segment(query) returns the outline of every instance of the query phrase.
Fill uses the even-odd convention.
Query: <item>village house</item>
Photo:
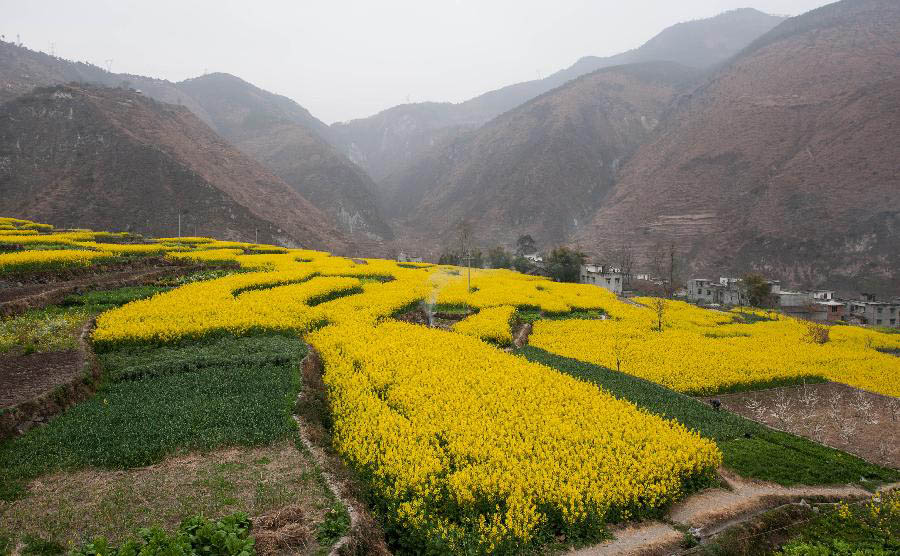
[[[620,269],[594,264],[586,264],[581,266],[580,271],[580,283],[596,285],[604,288],[618,295],[622,295],[623,289],[624,277]]]
[[[863,300],[853,300],[848,303],[848,316],[866,325],[894,328],[900,328],[900,298],[894,298],[891,302],[880,301],[876,301],[874,296],[870,295]]]
[[[419,263],[423,262],[423,257],[410,256],[401,251],[397,257],[397,262]]]
[[[844,303],[835,300],[833,290],[798,291],[783,290],[774,294],[778,305],[784,314],[798,318],[822,322],[837,322],[843,320],[846,314],[846,308]]]
[[[687,299],[692,302],[703,305],[742,305],[744,300],[740,285],[742,283],[742,279],[721,277],[718,282],[703,278],[695,278],[688,281],[687,294]]]
[[[730,277],[720,277],[718,282],[703,278],[695,278],[688,281],[686,297],[690,301],[702,305],[724,305],[739,306],[747,303],[746,295],[743,288],[743,279]],[[781,292],[781,283],[776,280],[768,280],[771,294],[777,294]]]

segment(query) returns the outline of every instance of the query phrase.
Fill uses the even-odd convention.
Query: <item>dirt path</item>
[[[585,556],[594,555],[620,554],[629,556],[642,555],[670,554],[678,549],[684,535],[674,525],[679,525],[690,529],[700,540],[707,539],[732,526],[752,518],[764,511],[788,503],[814,498],[820,500],[859,500],[871,497],[872,493],[854,485],[838,486],[817,486],[786,487],[766,482],[745,480],[726,470],[720,470],[720,474],[732,490],[710,489],[694,495],[674,506],[666,516],[666,521],[651,521],[633,525],[613,532],[616,539],[577,550],[571,553]],[[891,484],[880,490],[896,489],[900,484]]]
[[[626,556],[668,554],[672,552],[673,548],[677,548],[683,537],[681,533],[669,525],[658,521],[654,521],[641,524],[629,526],[625,528],[612,531],[616,539],[575,551],[571,554],[589,556]]]
[[[528,340],[533,329],[533,323],[524,323],[518,330],[515,335],[513,344],[517,349],[522,347],[527,344]]]
[[[325,415],[325,387],[322,381],[323,365],[318,353],[309,345],[308,352],[300,364],[303,385],[297,399],[297,406],[294,418],[297,423],[302,443],[320,470],[328,489],[347,510],[350,518],[350,527],[343,537],[337,540],[328,553],[331,556],[342,554],[368,554],[374,556],[390,555],[382,533],[364,504],[360,501],[358,487],[340,457],[329,448],[330,440],[322,420]]]

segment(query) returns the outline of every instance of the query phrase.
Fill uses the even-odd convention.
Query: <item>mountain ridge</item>
[[[398,105],[366,118],[332,124],[334,145],[369,172],[373,179],[380,184],[389,176],[399,171],[426,150],[482,125],[493,118],[573,79],[605,67],[651,61],[672,61],[690,66],[708,67],[729,58],[754,39],[785,19],[748,8],[725,12],[714,17],[679,23],[666,28],[641,46],[626,52],[607,57],[584,56],[570,67],[556,72],[542,79],[515,83],[458,103],[421,103]],[[672,48],[672,44],[680,41],[694,43],[693,47]],[[709,44],[699,44],[697,37],[702,37]]]

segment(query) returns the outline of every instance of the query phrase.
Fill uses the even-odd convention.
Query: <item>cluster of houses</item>
[[[890,301],[878,301],[874,295],[864,294],[860,299],[850,300],[838,300],[833,290],[809,290],[795,291],[782,289],[779,281],[768,281],[773,305],[785,314],[799,318],[826,323],[843,322],[881,327],[900,328],[900,298],[894,298]],[[686,292],[687,300],[701,305],[712,306],[730,305],[735,306],[747,304],[741,279],[722,277],[717,281],[701,278],[695,278],[688,281]]]
[[[780,281],[768,280],[771,304],[783,313],[798,318],[827,323],[845,322],[852,324],[894,328],[900,328],[900,296],[888,301],[878,301],[874,295],[864,293],[860,299],[846,300],[837,299],[833,290],[806,290],[798,291],[782,289]],[[716,281],[703,278],[688,279],[687,287],[674,293],[678,297],[683,297],[695,304],[712,307],[748,305],[742,278],[721,277]],[[613,266],[597,264],[586,264],[581,266],[580,283],[600,286],[618,295],[625,295],[626,278],[621,269]],[[652,280],[648,274],[636,273],[631,278],[662,284],[662,280]]]

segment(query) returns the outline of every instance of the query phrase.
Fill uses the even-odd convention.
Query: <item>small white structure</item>
[[[616,268],[604,267],[603,265],[591,264],[586,264],[581,266],[580,273],[580,283],[596,285],[604,288],[618,295],[622,295],[624,278],[621,272]]]
[[[743,282],[743,279],[736,278],[720,277],[718,282],[703,278],[695,278],[688,281],[687,297],[689,301],[704,305],[742,305],[745,301],[741,286]]]
[[[530,254],[525,254],[524,257],[526,259],[533,263],[543,263],[543,257],[538,253],[534,253]]]
[[[423,262],[423,257],[410,256],[401,251],[397,257],[397,262],[419,263]]]

